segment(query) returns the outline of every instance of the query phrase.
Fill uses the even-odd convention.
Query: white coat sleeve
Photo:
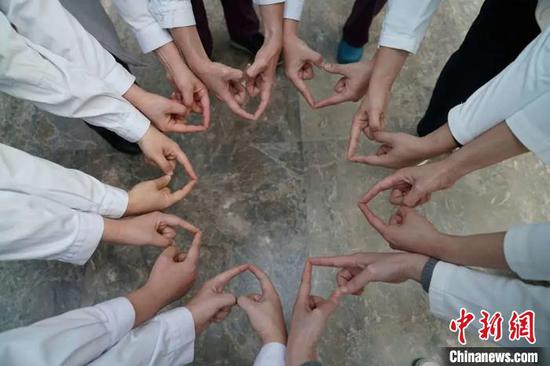
[[[149,0],[149,9],[154,18],[155,18],[162,28],[169,29],[179,27],[192,26],[196,24],[193,11],[191,0]]]
[[[506,119],[506,123],[514,135],[520,140],[523,145],[538,156],[545,164],[550,164],[550,91],[540,97],[518,112]]]
[[[120,15],[131,28],[143,53],[148,53],[172,41],[172,38],[167,30],[163,29],[150,12],[149,9],[149,0],[113,0],[113,3],[117,9]]]
[[[413,53],[417,53],[424,38],[433,16],[439,5],[442,0],[388,0],[387,8],[379,41],[380,46],[404,50]]]
[[[272,342],[264,345],[261,349],[256,358],[253,366],[285,366],[285,358],[286,346],[280,343]]]
[[[194,355],[195,326],[191,313],[185,307],[173,309],[160,314],[141,326],[132,330],[127,334],[115,345],[105,353],[91,363],[90,366],[130,365],[135,366],[171,366],[188,364],[193,361]]]
[[[438,262],[435,267],[429,289],[429,304],[431,312],[435,315],[447,321],[458,318],[460,309],[464,308],[475,315],[476,319],[467,328],[477,339],[477,332],[482,326],[479,320],[481,310],[485,310],[491,314],[499,311],[504,317],[502,338],[498,344],[504,346],[530,346],[526,340],[510,341],[509,338],[507,322],[513,310],[519,313],[528,310],[535,311],[535,333],[537,346],[550,344],[550,304],[548,300],[550,296],[550,287],[527,284],[517,279],[482,272],[444,262]]]
[[[28,260],[33,259],[56,260],[81,265],[87,262],[96,249],[102,237],[104,228],[104,222],[102,217],[96,214],[76,211],[62,204],[41,197],[5,190],[0,190],[0,233],[0,260]]]
[[[97,40],[83,28],[81,24],[56,0],[37,1],[33,0],[0,0],[0,10],[16,28],[18,33],[22,35],[35,44],[39,45],[72,63],[86,69],[93,75],[110,84],[119,95],[123,95],[135,81],[135,77],[119,64],[109,52],[105,50]]]
[[[506,260],[511,269],[522,278],[528,280],[539,280],[550,281],[550,223],[541,223],[515,226],[508,230],[505,236],[504,243],[504,252]]]
[[[303,11],[304,4],[304,0],[286,0],[285,2],[284,17],[285,19],[289,19],[299,21],[301,20],[301,16]]]
[[[131,330],[134,322],[135,313],[132,305],[127,299],[121,297],[92,306],[75,310],[43,320],[28,326],[14,329],[0,334],[0,364],[14,366],[82,365],[86,365],[116,343]]]
[[[12,96],[33,102],[37,107],[54,114],[62,116],[83,119],[93,125],[103,127],[112,131],[129,141],[136,142],[144,136],[150,124],[149,120],[102,80],[91,74],[85,69],[75,66],[62,57],[54,54],[40,45],[35,44],[15,31],[6,17],[0,12],[0,90]]]
[[[0,144],[0,190],[24,193],[45,198],[77,210],[94,213],[114,218],[119,218],[125,213],[128,203],[128,194],[124,190],[102,183],[93,177],[78,170],[68,169],[47,160],[33,156],[20,150]]]
[[[548,29],[531,42],[514,61],[495,77],[480,88],[463,103],[451,109],[448,115],[448,122],[451,132],[457,141],[464,145],[498,124],[519,112],[543,95],[550,92],[550,29]]]

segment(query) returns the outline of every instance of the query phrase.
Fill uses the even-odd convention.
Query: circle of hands
[[[421,270],[438,243],[443,242],[444,235],[413,208],[430,200],[432,193],[452,186],[459,177],[452,174],[443,161],[422,165],[416,164],[433,156],[433,152],[427,151],[421,138],[403,133],[384,132],[386,107],[390,96],[387,91],[371,90],[369,83],[376,60],[341,65],[324,63],[322,56],[297,37],[285,37],[282,48],[268,43],[258,52],[255,62],[242,71],[214,62],[195,76],[189,69],[168,77],[175,90],[170,100],[154,100],[158,115],[147,115],[159,129],[150,128],[139,143],[146,157],[162,169],[165,175],[157,179],[140,183],[130,190],[127,217],[117,222],[120,227],[112,240],[120,243],[134,245],[153,245],[165,248],[154,265],[147,282],[137,293],[144,292],[158,303],[156,311],[188,293],[197,275],[202,233],[199,229],[177,216],[165,214],[160,211],[184,199],[199,180],[189,160],[178,144],[159,132],[200,132],[208,129],[210,121],[209,90],[236,114],[245,119],[256,120],[264,113],[270,102],[280,52],[284,54],[286,75],[312,108],[321,108],[346,102],[361,102],[352,122],[347,158],[354,162],[397,169],[394,173],[373,186],[360,200],[359,208],[369,222],[397,252],[381,253],[357,253],[346,256],[311,258],[306,261],[296,298],[288,335],[278,292],[266,273],[253,264],[242,264],[217,275],[206,281],[186,305],[193,317],[197,334],[202,332],[210,323],[223,321],[235,307],[241,308],[264,343],[277,342],[287,345],[287,364],[297,365],[314,358],[316,345],[328,319],[335,312],[343,295],[361,295],[368,284],[376,281],[396,283],[419,278]],[[337,267],[335,290],[327,298],[311,295],[312,266]],[[315,69],[342,76],[335,84],[333,94],[319,101],[315,100],[306,83],[315,77]],[[390,190],[390,202],[399,207],[386,223],[368,208],[369,202],[380,193]],[[249,271],[260,283],[260,293],[234,294],[226,289],[231,280]],[[366,157],[357,154],[361,134],[380,145],[377,152]],[[179,228],[192,232],[194,238],[187,252],[182,252],[174,241]],[[181,188],[174,190],[169,187],[177,164],[183,165],[189,179]],[[243,108],[249,97],[259,97],[259,108],[252,114]],[[191,113],[202,114],[202,125],[189,125],[186,120]]]

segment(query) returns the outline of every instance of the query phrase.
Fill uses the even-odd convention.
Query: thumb
[[[172,175],[173,173],[174,168],[172,165],[161,152],[158,156],[154,156],[150,158],[159,166],[159,168],[167,175]]]
[[[246,69],[246,76],[252,79],[256,78],[259,74],[265,70],[267,66],[267,63],[263,60],[256,60],[253,64]]]
[[[348,283],[341,291],[344,293],[354,293],[361,290],[370,282],[372,278],[371,274],[368,267],[362,271],[351,280]]]
[[[412,207],[416,207],[422,199],[426,194],[427,193],[420,190],[419,190],[415,184],[411,190],[404,196],[403,201],[403,205],[412,208]]]
[[[237,301],[237,304],[247,313],[249,313],[253,308],[255,304],[255,301],[249,297],[250,295],[248,296],[240,296]]]
[[[215,294],[213,300],[211,304],[215,307],[216,311],[216,312],[225,307],[230,307],[234,306],[237,302],[237,301],[234,295],[230,293],[224,293],[220,294]]]
[[[170,99],[166,107],[166,113],[170,114],[174,114],[178,115],[185,116],[187,115],[188,109],[184,105]]]
[[[337,308],[338,307],[340,298],[344,293],[341,289],[336,289],[331,295],[329,299],[324,303],[320,307],[327,317],[331,315]]]
[[[334,74],[346,75],[347,70],[346,66],[341,64],[323,63],[320,67],[325,71],[329,73]]]
[[[232,68],[228,68],[228,69],[225,75],[225,80],[242,80],[244,75],[242,70],[240,70]]]
[[[172,177],[172,176],[168,174],[166,175],[165,175],[152,181],[157,189],[159,190],[166,187],[169,183]]]
[[[315,65],[319,67],[322,65],[323,59],[322,55],[319,53],[312,50],[310,50],[310,54],[308,56],[308,60],[314,64]]]
[[[164,256],[171,259],[174,259],[176,255],[178,255],[180,252],[179,248],[173,245],[172,245],[168,247],[161,253],[161,256]]]
[[[385,143],[391,145],[393,144],[394,138],[393,139],[394,134],[392,133],[382,131],[378,131],[374,133],[374,140],[381,143]]]

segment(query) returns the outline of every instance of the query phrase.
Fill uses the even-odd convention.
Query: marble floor
[[[342,254],[357,251],[388,251],[383,239],[370,227],[356,207],[356,200],[376,181],[389,174],[388,170],[352,164],[344,160],[348,130],[356,105],[348,104],[317,111],[310,110],[278,70],[278,82],[270,108],[260,121],[252,123],[237,119],[218,101],[213,102],[213,126],[207,133],[174,137],[190,157],[200,177],[200,183],[186,200],[169,210],[200,226],[205,232],[201,260],[201,273],[197,285],[222,269],[244,262],[254,262],[268,272],[281,293],[287,318],[292,306],[304,260],[309,256]],[[347,298],[330,322],[319,348],[320,357],[326,365],[356,366],[363,365],[409,365],[417,356],[438,358],[439,346],[457,345],[455,337],[448,333],[447,324],[430,316],[426,296],[418,284],[406,283],[399,285],[371,284],[362,298]],[[158,252],[154,249],[101,246],[89,263],[81,267],[52,262],[36,261],[0,263],[0,331],[23,325],[76,308],[96,303],[126,293],[143,283]],[[530,154],[469,175],[448,191],[436,194],[421,210],[442,230],[457,234],[502,230],[515,223],[543,221],[550,217],[550,197],[547,189],[550,170]],[[141,157],[129,157],[115,152],[82,123],[55,118],[34,108],[29,104],[1,95],[0,100],[0,141],[67,166],[80,169],[110,184],[127,188],[140,181],[158,176],[159,172],[143,162]],[[442,3],[420,53],[410,58],[394,88],[388,121],[390,129],[412,132],[427,105],[436,78],[446,59],[459,44],[480,6],[481,0],[457,0]],[[242,311],[236,310],[224,323],[210,327],[197,341],[195,365],[251,365],[259,346],[259,340],[253,335]],[[342,25],[352,4],[351,0],[325,0],[321,7],[317,1],[309,1],[303,13],[302,37],[332,61]],[[236,67],[245,67],[248,58],[230,48],[221,12],[216,0],[206,1],[215,40],[215,58]],[[160,67],[151,55],[141,57],[149,66],[135,70],[138,81],[146,89],[167,95],[169,90]],[[334,285],[334,272],[328,269],[315,271],[314,292],[328,296]],[[105,0],[126,47],[138,54],[138,48],[129,31]],[[329,93],[335,78],[320,74],[310,85],[318,96]],[[232,289],[239,294],[257,287],[251,276],[243,276],[232,283]],[[377,200],[374,208],[383,215],[389,215],[392,208],[385,200]],[[374,40],[380,31],[381,17],[377,17],[371,32]],[[366,48],[367,58],[374,54],[375,44]]]

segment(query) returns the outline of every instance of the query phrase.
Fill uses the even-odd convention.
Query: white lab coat
[[[121,96],[134,83],[134,77],[121,67],[107,51],[55,0],[42,1],[22,0],[0,0],[0,90],[15,97],[31,101],[38,107],[56,115],[82,119],[93,125],[100,126],[113,131],[129,141],[136,142],[143,137],[150,125],[149,120]],[[11,25],[17,26],[17,32]]]
[[[94,252],[102,237],[104,228],[103,216],[118,218],[126,212],[129,197],[125,191],[103,183],[79,170],[67,169],[44,159],[39,158],[0,143],[0,218],[0,260],[35,259],[52,259],[77,264],[84,264]]]
[[[161,313],[139,327],[132,329],[135,319],[135,312],[130,302],[123,296],[94,306],[82,308],[40,321],[31,325],[0,333],[0,364],[14,366],[41,365],[92,365],[173,366],[191,363],[194,358],[195,326],[191,312],[184,306]],[[270,343],[263,346],[255,361],[254,366],[284,366],[285,345],[276,343]]]
[[[508,321],[513,310],[520,313],[526,310],[533,310],[535,314],[535,325],[536,345],[543,346],[550,344],[550,288],[526,283],[518,279],[495,275],[443,262],[438,262],[434,269],[429,289],[429,304],[431,312],[435,315],[447,321],[458,317],[460,309],[464,308],[475,315],[476,319],[469,326],[468,331],[474,332],[482,328],[479,319],[481,310],[485,310],[492,314],[500,311],[504,319],[503,326],[503,337],[498,343],[504,346],[527,346],[531,345],[524,339],[517,341],[510,341],[508,337]],[[526,280],[550,280],[550,244],[547,240],[550,236],[550,223],[541,224],[516,226],[509,230],[506,234],[504,242],[505,257],[509,266],[517,275]]]

